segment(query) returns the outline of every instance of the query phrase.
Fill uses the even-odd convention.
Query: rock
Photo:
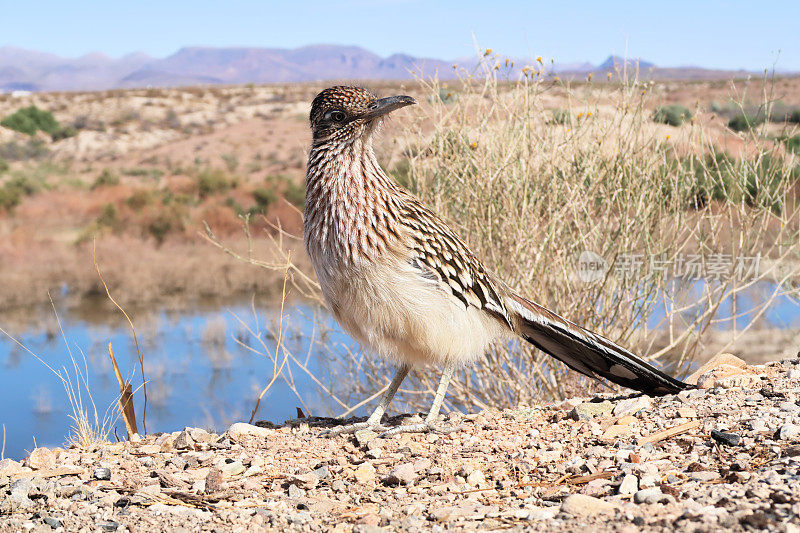
[[[563,500],[560,509],[563,512],[574,515],[583,516],[591,516],[601,514],[613,514],[616,508],[613,504],[604,501],[590,496],[578,494],[572,494]]]
[[[478,487],[486,484],[486,480],[484,474],[479,470],[474,470],[467,476],[466,481],[470,486],[474,487]]]
[[[793,440],[800,436],[800,426],[790,423],[786,423],[781,426],[778,431],[778,438],[782,440]]]
[[[22,478],[12,482],[9,488],[9,492],[10,494],[8,498],[13,505],[20,508],[25,508],[33,506],[34,502],[28,497],[32,489],[32,484],[30,479],[26,478]]]
[[[800,412],[800,406],[796,403],[788,401],[784,401],[779,404],[778,407],[781,411],[787,412],[794,413]]]
[[[629,425],[633,424],[637,422],[637,418],[633,416],[629,415],[628,415],[621,417],[617,420],[617,424],[620,425]]]
[[[711,430],[711,437],[716,441],[722,444],[729,446],[738,446],[741,440],[740,434],[723,432],[716,430]]]
[[[178,450],[190,449],[194,449],[194,442],[187,430],[182,430],[173,442],[173,447]]]
[[[208,494],[216,492],[220,490],[222,481],[222,472],[217,468],[212,468],[208,473],[205,478],[205,493]]]
[[[102,531],[115,531],[119,528],[119,523],[112,521],[103,521],[105,522],[100,522],[96,524]]]
[[[366,429],[361,429],[363,430],[356,431],[354,435],[356,440],[360,446],[363,446],[375,439],[378,435],[378,433],[372,430]]]
[[[645,503],[650,504],[655,503],[659,503],[665,495],[664,495],[659,487],[651,487],[644,489],[640,490],[635,493],[633,499],[635,503],[640,504]]]
[[[300,525],[309,523],[313,521],[311,514],[306,511],[297,511],[299,512],[288,514],[287,519],[290,524],[296,524]]]
[[[252,436],[264,438],[276,435],[276,430],[268,428],[264,428],[246,423],[234,423],[229,428],[227,432],[230,437],[237,439],[242,436]]]
[[[318,480],[326,479],[330,476],[330,472],[328,466],[324,465],[317,468],[313,471],[314,475],[316,476]]]
[[[706,482],[715,481],[721,477],[719,473],[714,471],[698,471],[689,473],[689,478],[693,481]]]
[[[10,477],[19,473],[26,472],[21,463],[18,462],[8,458],[0,460],[0,476],[6,476]]]
[[[696,371],[684,380],[689,384],[697,385],[700,377],[701,376],[722,365],[730,366],[735,368],[742,369],[747,366],[746,362],[732,354],[728,353],[723,353],[715,356]]]
[[[40,447],[33,450],[25,461],[25,465],[33,469],[44,470],[54,469],[56,466],[56,454],[48,448]]]
[[[288,488],[288,494],[289,498],[294,499],[301,498],[305,496],[305,491],[293,484],[290,484]]]
[[[682,418],[697,418],[697,413],[696,409],[687,407],[677,409],[678,416]]]
[[[293,475],[288,478],[288,482],[306,490],[315,488],[317,486],[319,479],[314,473],[307,473],[301,474]]]
[[[618,489],[618,493],[622,495],[634,494],[638,489],[638,477],[632,474],[629,474],[624,476],[620,485]]]
[[[94,479],[101,480],[111,480],[111,473],[110,468],[100,467],[94,469],[92,476]]]
[[[409,485],[413,484],[417,477],[416,471],[411,463],[406,463],[399,465],[392,469],[387,477],[382,481],[386,484],[391,485],[403,484],[401,485]]]
[[[183,431],[187,432],[194,442],[203,443],[209,443],[214,442],[219,439],[217,436],[201,428],[187,428]]]
[[[613,412],[614,416],[621,417],[629,415],[633,415],[651,408],[652,406],[652,401],[650,397],[642,395],[637,397],[619,401],[613,408]]]
[[[44,516],[43,519],[44,523],[51,527],[53,529],[58,529],[59,527],[63,527],[63,526],[62,522],[57,519],[54,518],[49,516]]]
[[[382,457],[383,455],[383,451],[381,448],[377,447],[378,448],[373,448],[368,450],[366,454],[368,458],[374,459],[378,459]]]
[[[528,508],[528,520],[535,521],[548,520],[552,520],[557,513],[557,509],[554,507],[534,507],[532,508]]]
[[[354,475],[357,482],[362,483],[369,483],[373,481],[376,477],[376,470],[371,463],[366,462],[362,464],[355,470]]]
[[[613,440],[632,431],[632,427],[629,425],[624,425],[616,424],[611,426],[610,426],[605,430],[601,436],[601,439],[606,440]]]
[[[800,369],[794,368],[787,370],[786,375],[787,379],[792,380],[800,380]]]
[[[230,477],[234,477],[239,475],[245,472],[246,468],[240,461],[235,460],[229,463],[225,462],[218,467],[224,476]]]
[[[575,406],[569,414],[569,416],[575,420],[588,420],[593,418],[596,416],[607,416],[613,411],[613,405],[608,400],[603,402],[585,402]]]

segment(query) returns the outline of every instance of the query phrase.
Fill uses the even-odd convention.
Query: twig
[[[282,346],[283,336],[283,322],[284,308],[286,297],[286,285],[289,273],[289,269],[291,265],[291,252],[288,252],[286,267],[284,275],[281,304],[279,319],[279,325],[275,351],[275,362],[277,362],[278,354]],[[288,359],[288,352],[284,351],[284,358],[279,369],[274,370],[272,379],[262,390],[258,397],[249,421],[252,424],[258,410],[260,402],[264,395],[271,387],[279,375],[281,375],[285,364]]]
[[[700,423],[697,419],[659,432],[654,433],[648,436],[640,438],[637,443],[639,445],[658,442],[687,432],[700,426]]]
[[[123,379],[114,355],[111,342],[109,342],[108,347],[109,354],[112,364],[120,389],[120,397],[118,401],[120,412],[122,413],[129,439],[133,435],[138,433],[133,402],[133,396],[132,387],[129,381]]]
[[[93,243],[93,262],[99,278],[105,289],[108,298],[119,310],[126,318],[130,326],[140,364],[140,368],[142,373],[142,385],[144,401],[143,408],[142,418],[144,435],[147,435],[146,422],[147,397],[146,386],[146,379],[143,364],[143,357],[140,350],[135,328],[131,319],[127,313],[116,301],[112,296],[108,287],[102,276],[96,257],[96,239]]]

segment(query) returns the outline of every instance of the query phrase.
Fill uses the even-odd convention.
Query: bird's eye
[[[346,118],[346,116],[344,112],[339,110],[335,110],[328,113],[328,115],[329,119],[336,122],[343,122]]]

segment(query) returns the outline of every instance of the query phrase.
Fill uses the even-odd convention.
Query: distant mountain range
[[[78,58],[65,58],[52,54],[11,47],[0,47],[0,91],[69,91],[156,86],[174,86],[208,84],[229,84],[364,79],[409,79],[418,74],[446,79],[455,77],[454,64],[470,69],[477,65],[477,59],[450,61],[397,54],[384,58],[360,47],[332,45],[314,45],[293,49],[263,48],[230,48],[186,47],[163,59],[153,58],[142,53],[131,54],[115,59],[100,53],[91,53]],[[548,74],[571,75],[584,75],[590,72],[606,73],[625,67],[634,68],[638,65],[640,73],[655,78],[720,78],[748,74],[744,71],[725,71],[692,67],[662,68],[642,60],[611,56],[599,65],[584,63],[547,66]],[[515,60],[511,73],[516,74],[523,65],[531,64],[531,60]]]

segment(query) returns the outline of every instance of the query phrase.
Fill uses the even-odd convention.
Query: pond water
[[[194,309],[133,315],[140,350],[144,357],[147,386],[146,424],[148,432],[180,430],[187,425],[222,430],[230,423],[249,419],[259,393],[275,373],[273,359],[249,350],[243,343],[264,352],[274,353],[280,308],[254,306],[242,300],[228,305],[209,305]],[[37,330],[13,330],[0,318],[0,327],[12,334],[25,348],[0,333],[0,423],[5,425],[5,457],[20,459],[37,446],[61,446],[70,432],[73,411],[63,383],[44,363],[68,376],[75,394],[93,417],[95,407],[101,421],[108,414],[113,422],[119,388],[108,353],[108,342],[112,343],[114,354],[123,377],[129,377],[135,390],[142,382],[137,351],[124,316],[102,304],[101,311],[89,304],[59,313],[63,336],[52,309],[37,311],[33,320],[28,315],[27,324],[40,324]],[[314,340],[324,335],[326,343],[345,351],[358,349],[335,325],[325,313],[311,306],[297,303],[287,306],[284,312],[285,345],[323,384],[336,381],[335,365],[326,365],[327,359],[318,355]],[[314,415],[337,415],[343,410],[326,395],[320,394],[309,374],[290,364],[295,393],[285,379],[277,379],[261,400],[255,420],[284,421],[297,416],[297,406]],[[140,432],[143,396],[140,390],[134,392],[137,418]],[[120,439],[126,436],[124,421],[120,419],[113,424]],[[89,397],[81,376],[88,378]]]

